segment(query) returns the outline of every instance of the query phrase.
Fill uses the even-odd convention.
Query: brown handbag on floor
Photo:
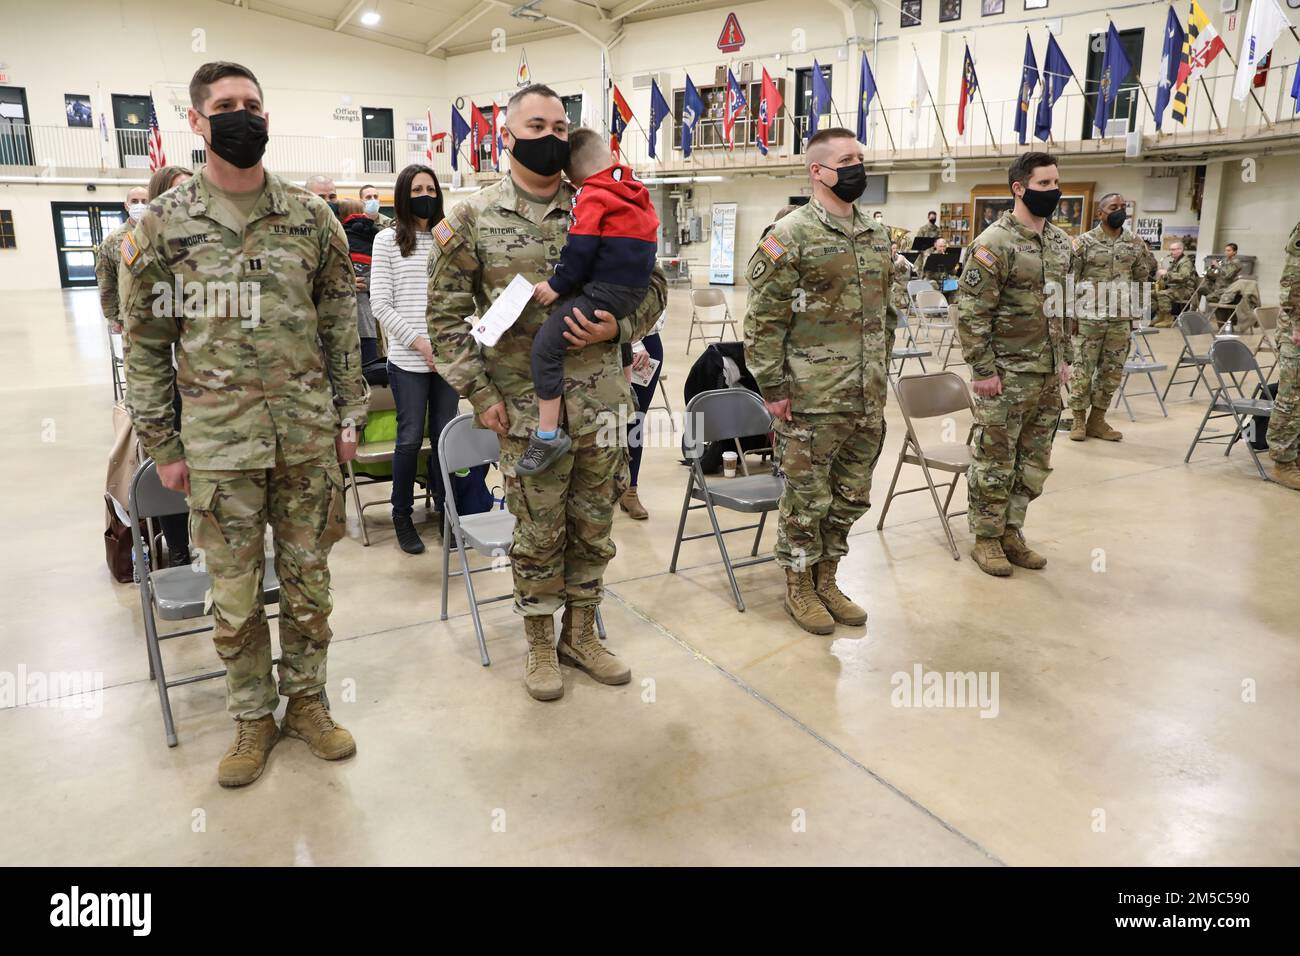
[[[114,438],[109,458],[104,499],[107,513],[104,540],[107,565],[115,580],[121,583],[131,583],[134,578],[131,554],[132,538],[130,527],[119,519],[112,500],[119,502],[125,511],[127,506],[130,480],[141,460],[133,425],[124,403],[120,402],[113,407]]]
[[[104,533],[104,541],[106,561],[111,574],[118,583],[131,583],[134,579],[132,556],[133,543],[130,527],[119,520],[109,495],[105,493],[106,527]]]

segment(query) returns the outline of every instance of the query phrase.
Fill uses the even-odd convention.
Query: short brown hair
[[[173,182],[177,177],[183,175],[188,177],[193,175],[190,169],[176,165],[168,165],[162,167],[153,173],[149,181],[148,189],[150,201],[172,188]]]
[[[210,94],[210,86],[221,79],[232,76],[248,78],[257,87],[259,96],[263,95],[261,85],[251,70],[239,64],[226,61],[216,61],[201,65],[194,73],[189,86],[191,104],[196,110],[200,110]]]
[[[570,131],[568,136],[569,158],[566,168],[572,173],[577,173],[584,176],[599,171],[604,165],[594,169],[590,168],[595,157],[595,150],[599,148],[608,151],[607,144],[601,135],[593,129],[585,127],[579,127]]]
[[[563,102],[562,98],[551,88],[545,84],[535,83],[524,87],[511,96],[507,103],[507,112],[523,99],[528,96],[534,94],[558,100]]]
[[[1053,155],[1045,152],[1031,151],[1020,155],[1008,168],[1008,188],[1017,182],[1027,187],[1033,171],[1038,168],[1053,165],[1059,165],[1057,158]]]
[[[856,141],[856,132],[842,127],[830,127],[819,131],[812,136],[808,141],[806,149],[810,149],[815,146],[833,139],[847,137]]]

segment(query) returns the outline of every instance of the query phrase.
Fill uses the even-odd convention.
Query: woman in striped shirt
[[[433,244],[431,227],[443,218],[442,194],[434,170],[424,165],[409,165],[398,174],[394,191],[395,227],[381,231],[374,242],[370,280],[370,300],[373,313],[385,331],[388,344],[388,374],[397,414],[397,436],[393,466],[391,501],[394,525],[401,550],[413,555],[423,552],[425,547],[412,521],[414,487],[420,449],[426,430],[435,445],[442,428],[457,414],[458,394],[437,372],[425,318],[427,297],[427,263]],[[440,474],[431,458],[427,473],[432,484],[439,524],[445,496]]]

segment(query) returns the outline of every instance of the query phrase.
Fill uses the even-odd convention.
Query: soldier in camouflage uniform
[[[149,196],[146,187],[135,186],[129,190],[124,206],[129,217],[106,235],[97,250],[95,271],[102,311],[110,334],[122,332],[119,310],[118,270],[120,265],[120,248],[122,241],[135,225],[138,218],[147,207]]]
[[[1218,301],[1226,290],[1240,277],[1242,268],[1241,263],[1237,258],[1238,247],[1236,243],[1230,243],[1225,244],[1224,258],[1218,260],[1207,269],[1206,277],[1207,289],[1207,300]]]
[[[1074,306],[1077,329],[1073,342],[1074,364],[1070,385],[1070,406],[1074,415],[1070,440],[1083,441],[1090,437],[1111,441],[1121,441],[1123,434],[1109,426],[1104,417],[1109,403],[1120,383],[1129,348],[1130,319],[1142,318],[1142,290],[1151,273],[1152,257],[1144,241],[1122,228],[1126,213],[1123,195],[1111,192],[1097,202],[1098,225],[1073,241]]]
[[[340,759],[356,752],[352,736],[332,720],[323,697],[327,648],[331,637],[328,551],[346,530],[341,463],[355,454],[356,430],[363,427],[369,396],[360,369],[351,263],[342,227],[321,200],[265,171],[260,160],[267,138],[259,83],[248,69],[228,62],[200,66],[191,83],[190,126],[208,145],[209,164],[190,180],[159,197],[122,247],[122,304],[125,323],[128,405],[137,432],[165,487],[188,492],[191,538],[211,579],[214,643],[226,669],[228,707],[238,726],[235,743],[221,761],[217,777],[223,786],[242,786],[258,778],[279,735],[273,715],[279,699],[271,673],[271,641],[262,600],[265,527],[272,526],[280,594],[279,692],[290,698],[282,728],[324,759]],[[176,356],[175,386],[185,395],[179,435],[173,420],[173,348]]]
[[[880,224],[867,219],[853,204],[866,186],[862,147],[848,129],[830,128],[811,137],[805,154],[813,191],[813,200],[782,220],[759,245],[748,265],[750,295],[744,323],[746,363],[772,413],[786,485],[780,501],[776,559],[786,572],[785,610],[804,629],[817,634],[833,633],[835,624],[865,625],[868,613],[841,592],[836,581],[837,564],[848,551],[847,538],[854,523],[868,510],[872,474],[885,437],[886,372],[897,315],[890,295],[893,275],[888,234]]]
[[[928,220],[926,224],[922,226],[914,233],[914,237],[918,238],[929,237],[939,237],[941,233],[937,223],[937,213],[931,210],[928,214]]]
[[[897,316],[905,316],[910,308],[910,300],[907,293],[907,283],[915,276],[912,265],[898,250],[898,243],[891,243],[891,255],[893,264],[890,297],[895,309],[896,316],[891,316],[891,326],[887,331],[892,342],[892,334],[896,330],[898,321]]]
[[[1170,244],[1170,256],[1165,266],[1157,271],[1157,277],[1163,279],[1162,288],[1156,292],[1157,316],[1152,325],[1159,327],[1171,327],[1176,316],[1189,306],[1200,282],[1193,257],[1185,255],[1183,242],[1177,241]]]
[[[629,482],[624,427],[636,408],[621,366],[618,343],[639,340],[652,328],[666,306],[666,281],[657,269],[641,307],[630,317],[613,317],[603,313],[571,320],[570,344],[585,346],[567,357],[562,408],[574,446],[544,473],[520,477],[514,470],[539,419],[530,365],[532,341],[548,315],[545,308],[531,301],[494,347],[478,347],[464,318],[485,312],[517,274],[534,284],[547,278],[558,264],[569,226],[574,189],[559,177],[567,156],[568,123],[561,99],[541,84],[522,88],[509,102],[503,139],[511,154],[510,175],[459,204],[433,230],[435,244],[430,257],[427,318],[439,374],[472,404],[481,424],[501,435],[501,462],[508,507],[517,520],[510,554],[516,612],[524,617],[528,653],[524,684],[534,699],[551,700],[563,695],[560,659],[581,668],[601,683],[618,684],[630,681],[630,669],[605,648],[594,632],[594,614],[603,597],[602,574],[616,550],[610,536],[614,505]],[[554,611],[565,607],[558,649],[554,637]]]
[[[1047,559],[1027,546],[1022,531],[1029,503],[1041,494],[1050,471],[1051,448],[1062,406],[1059,389],[1069,374],[1071,350],[1060,310],[1048,304],[1049,292],[1058,300],[1070,267],[1070,239],[1048,220],[1060,197],[1058,163],[1051,154],[1032,152],[1020,155],[1007,174],[1015,205],[974,239],[958,287],[958,331],[976,399],[976,427],[968,479],[969,491],[968,522],[977,541],[971,555],[982,570],[994,576],[1010,576],[1013,566],[1041,570]]]
[[[1270,455],[1276,464],[1271,469],[1274,480],[1291,489],[1300,490],[1300,463],[1296,462],[1300,448],[1300,223],[1296,223],[1285,248],[1286,261],[1281,278],[1280,296],[1281,312],[1275,334],[1279,349],[1279,388],[1267,432]]]

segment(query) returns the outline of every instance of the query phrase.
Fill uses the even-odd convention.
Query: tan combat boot
[[[1074,412],[1071,430],[1069,436],[1070,440],[1077,441],[1085,441],[1088,436],[1088,433],[1086,428],[1087,422],[1086,416],[1080,411]]]
[[[1034,570],[1043,569],[1047,563],[1047,559],[1028,547],[1024,540],[1023,534],[1019,528],[1007,527],[1000,540],[1001,547],[1006,558],[1010,563],[1018,567]]]
[[[526,663],[525,684],[527,691],[534,699],[543,701],[558,699],[563,695],[564,688],[554,641],[554,620],[552,615],[531,615],[524,618],[528,651]]]
[[[282,721],[282,731],[287,736],[305,740],[314,756],[326,760],[338,760],[350,757],[356,753],[356,745],[351,733],[335,722],[321,696],[319,692],[291,698]]]
[[[609,651],[595,633],[595,606],[575,607],[567,604],[562,620],[562,628],[558,651],[559,660],[586,672],[596,681],[607,684],[625,684],[632,678],[630,668]]]
[[[1086,424],[1087,436],[1114,442],[1120,441],[1123,437],[1122,433],[1110,427],[1105,420],[1105,409],[1093,407],[1089,415]]]
[[[1300,461],[1293,460],[1289,462],[1275,462],[1271,470],[1271,474],[1274,481],[1288,488],[1295,490],[1300,490]]]
[[[809,632],[820,635],[828,635],[834,633],[835,621],[817,594],[812,577],[812,571],[796,571],[787,567],[786,572],[787,585],[783,603],[784,608],[800,627]]]
[[[979,567],[986,573],[995,576],[1003,577],[1012,575],[1012,567],[1003,549],[1001,539],[994,537],[979,536],[971,552],[971,556]]]
[[[1174,323],[1173,313],[1165,312],[1157,315],[1152,324],[1153,327],[1160,328],[1165,328],[1172,327]]]
[[[836,577],[838,559],[820,561],[813,569],[816,595],[831,616],[837,623],[849,626],[861,626],[866,624],[868,617],[867,611],[847,597],[838,587]]]
[[[648,512],[639,500],[637,490],[635,486],[628,488],[619,501],[620,508],[632,518],[636,520],[644,520],[649,518]]]
[[[219,762],[218,781],[222,787],[241,787],[252,783],[258,779],[264,770],[271,750],[281,737],[273,716],[269,714],[255,720],[237,720],[237,733],[235,742]]]

